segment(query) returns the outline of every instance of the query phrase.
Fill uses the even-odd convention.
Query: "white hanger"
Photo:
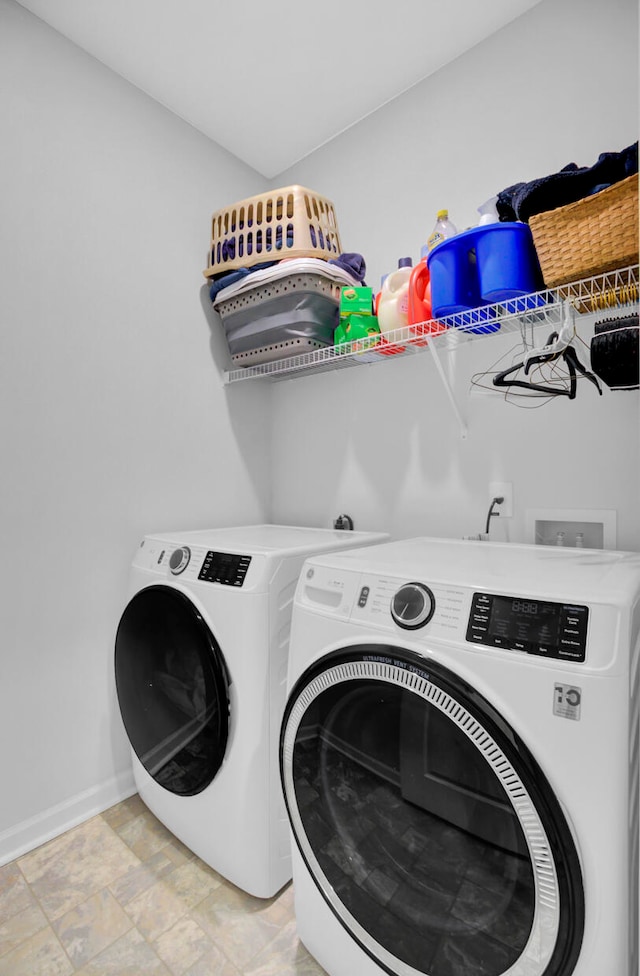
[[[563,307],[563,319],[562,324],[555,340],[540,348],[534,349],[527,353],[523,360],[524,374],[528,373],[528,367],[531,359],[539,357],[552,357],[560,353],[569,346],[575,335],[574,309],[569,301],[565,301]]]

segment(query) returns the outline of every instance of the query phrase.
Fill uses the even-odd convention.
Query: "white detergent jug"
[[[381,333],[386,333],[408,326],[409,287],[412,271],[412,258],[401,258],[398,262],[398,269],[387,275],[382,284],[377,311],[378,322]]]

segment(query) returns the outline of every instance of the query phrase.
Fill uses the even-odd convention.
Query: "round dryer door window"
[[[137,593],[126,607],[119,624],[115,645],[115,669],[117,693],[124,725],[132,747],[143,766],[156,782],[173,793],[186,796],[199,793],[213,780],[223,760],[227,744],[229,703],[227,674],[221,651],[208,626],[193,603],[181,591],[165,586],[152,586]]]
[[[328,655],[305,672],[290,694],[281,733],[281,771],[287,807],[297,845],[318,888],[343,926],[385,972],[399,976],[570,976],[575,966],[583,936],[584,904],[581,872],[571,833],[550,786],[524,744],[487,701],[448,670],[404,649],[364,645]]]

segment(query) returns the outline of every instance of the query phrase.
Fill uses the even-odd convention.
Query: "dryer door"
[[[115,671],[118,700],[127,735],[138,758],[149,774],[162,786],[173,793],[184,796],[198,794],[212,781],[222,762],[227,744],[229,703],[226,667],[218,644],[196,607],[181,591],[158,584],[137,592],[125,609],[118,627],[115,644]]]
[[[552,789],[523,743],[490,704],[449,670],[402,648],[361,645],[328,655],[305,672],[291,693],[282,725],[280,760],[286,803],[296,842],[318,889],[349,933],[385,972],[400,976],[504,976],[571,976],[583,936],[584,903],[581,873],[573,839]]]

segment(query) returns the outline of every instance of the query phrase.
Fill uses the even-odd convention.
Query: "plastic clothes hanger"
[[[525,375],[529,373],[529,367],[533,361],[544,362],[545,360],[538,357],[545,356],[550,358],[566,349],[572,341],[575,335],[575,330],[573,308],[569,302],[565,302],[563,308],[563,318],[561,327],[559,332],[553,332],[545,346],[539,349],[534,349],[525,355],[523,363]]]
[[[564,351],[562,355],[570,372],[573,376],[573,383],[575,388],[576,371],[578,372],[592,383],[598,391],[599,395],[602,395],[602,389],[598,380],[594,373],[585,368],[579,359],[573,346],[569,346]]]
[[[542,350],[535,350],[528,354],[523,361],[512,366],[496,375],[493,380],[494,386],[507,388],[516,387],[553,396],[566,396],[570,399],[575,399],[577,387],[577,372],[594,384],[601,396],[602,390],[598,381],[594,374],[587,370],[580,361],[574,348],[570,345],[566,345],[557,332],[553,332]],[[529,380],[510,379],[509,377],[522,368],[527,375],[532,365],[547,363],[560,358],[564,359],[569,375],[569,387],[549,386]]]
[[[575,391],[573,388],[573,379],[575,378],[570,376],[572,384],[569,390],[558,387],[553,387],[537,383],[530,380],[526,380],[510,379],[510,376],[523,368],[525,362],[520,362],[504,370],[493,376],[493,386],[504,388],[516,387],[524,389],[530,392],[538,392],[550,395],[567,395],[570,399],[575,397]]]
[[[600,395],[603,393],[598,380],[594,374],[583,366],[574,347],[565,341],[568,335],[567,328],[571,329],[570,343],[575,333],[572,316],[569,325],[569,316],[567,315],[559,334],[554,332],[549,338],[547,345],[538,353],[534,350],[525,357],[524,364],[524,371],[526,375],[533,364],[548,362],[558,357],[559,351],[567,366],[570,377],[570,389],[568,393],[570,399],[575,398],[576,376],[578,372],[594,384]]]

